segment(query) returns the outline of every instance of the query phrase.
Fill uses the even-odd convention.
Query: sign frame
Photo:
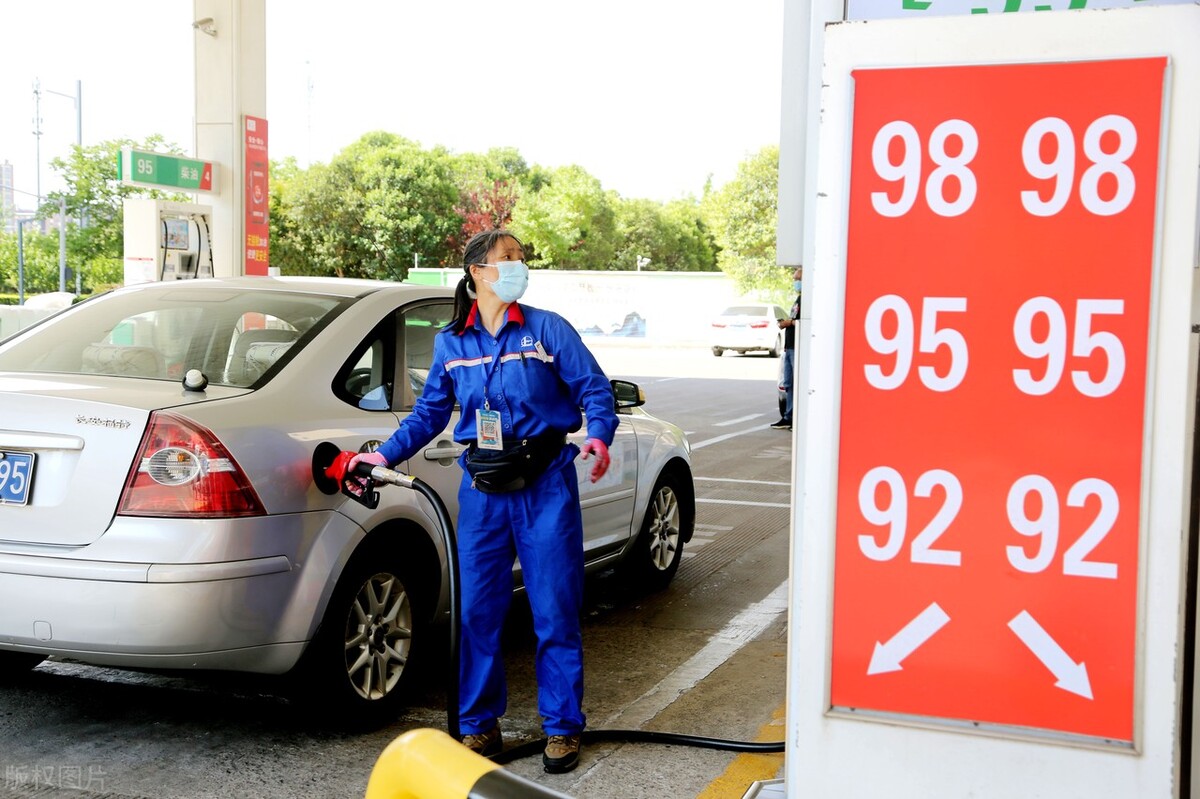
[[[131,147],[122,147],[118,154],[118,178],[125,184],[140,187],[190,193],[218,193],[217,167],[215,163],[177,155],[138,150]]]
[[[834,592],[831,705],[855,715],[873,713],[1024,734],[1076,736],[1101,745],[1134,747],[1137,673],[1149,414],[1147,372],[1156,270],[1156,214],[1163,163],[1159,156],[1167,58],[1153,58],[854,70],[854,139],[849,200]],[[994,89],[1005,103],[977,92],[979,85]],[[1044,157],[1062,169],[1049,178]],[[892,159],[918,167],[899,171]],[[1049,334],[1055,318],[1061,338]]]
[[[796,437],[801,442],[793,468],[798,506],[794,509],[786,783],[813,795],[912,797],[947,795],[1029,796],[1054,788],[1059,796],[1130,795],[1173,798],[1179,781],[1182,701],[1178,679],[1184,648],[1183,617],[1192,438],[1195,420],[1197,348],[1192,328],[1200,308],[1196,274],[1198,198],[1194,176],[1200,168],[1200,53],[1191,52],[1200,30],[1200,7],[1174,5],[1069,14],[1019,14],[835,23],[825,27],[819,153],[812,205],[815,220],[802,314]],[[1160,155],[1145,407],[1147,456],[1142,475],[1139,571],[1134,747],[1118,747],[1070,736],[937,723],[897,717],[870,719],[831,709],[832,605],[843,346],[853,88],[850,73],[856,69],[1109,60],[1168,56]]]

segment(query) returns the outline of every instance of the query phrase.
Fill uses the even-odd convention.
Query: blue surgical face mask
[[[794,290],[798,293],[802,291],[802,280],[794,280],[792,285]]]
[[[487,281],[499,299],[507,303],[515,302],[523,296],[528,285],[529,279],[529,269],[521,260],[496,263],[499,278],[495,281]]]

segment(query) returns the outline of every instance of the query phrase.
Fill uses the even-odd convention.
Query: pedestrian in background
[[[573,327],[560,315],[518,303],[529,281],[522,242],[502,229],[474,235],[464,248],[463,273],[455,293],[454,320],[436,336],[433,357],[424,391],[411,413],[376,452],[354,456],[348,472],[360,461],[387,466],[406,460],[446,428],[457,400],[462,409],[453,439],[469,446],[459,460],[465,471],[459,488],[458,543],[461,578],[460,732],[465,746],[487,757],[503,751],[499,718],[505,713],[507,698],[501,647],[502,628],[513,594],[512,567],[519,556],[537,640],[536,665],[539,710],[548,739],[542,762],[547,773],[563,773],[577,766],[582,728],[583,656],[580,617],[584,576],[583,525],[574,457],[595,457],[589,479],[597,482],[609,466],[609,450],[618,424],[610,382]],[[584,424],[581,409],[586,412],[587,440],[581,449],[565,438]]]
[[[800,315],[803,267],[799,266],[793,273],[793,288],[796,292],[795,301],[791,308],[789,317],[778,321],[779,328],[783,329],[785,338],[784,342],[783,359],[781,366],[780,386],[785,391],[785,405],[780,420],[770,426],[775,429],[791,430],[793,423],[796,335],[797,321]]]

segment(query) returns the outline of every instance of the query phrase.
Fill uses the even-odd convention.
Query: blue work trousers
[[[783,360],[781,365],[780,386],[785,389],[786,401],[782,416],[790,422],[793,418],[795,371],[795,348],[785,348],[783,352]]]
[[[569,735],[581,732],[586,724],[582,710],[583,670],[580,616],[583,590],[583,534],[579,492],[573,460],[579,449],[570,444],[532,485],[512,493],[486,494],[471,487],[471,477],[465,473],[459,492],[458,544],[462,598],[460,664],[460,731],[463,735],[489,731],[506,710],[507,698],[501,641],[504,623],[512,598],[514,557],[519,558],[537,640],[536,665],[539,710],[546,735]]]

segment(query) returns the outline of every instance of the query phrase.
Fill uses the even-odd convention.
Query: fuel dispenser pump
[[[126,285],[144,282],[212,277],[214,273],[210,243],[210,233],[212,226],[212,206],[141,198],[129,198],[124,201],[124,281]]]

